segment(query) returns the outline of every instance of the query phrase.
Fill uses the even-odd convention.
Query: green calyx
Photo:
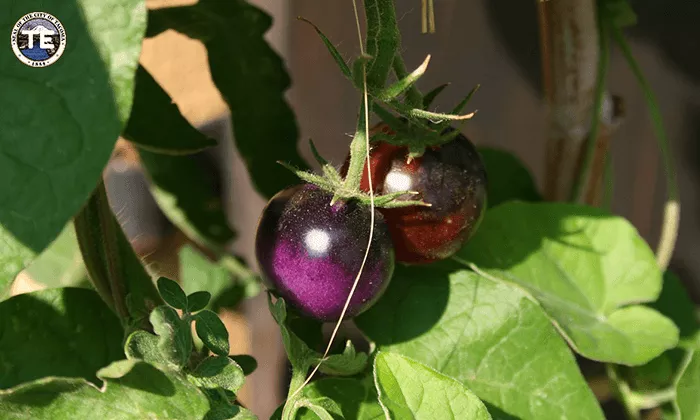
[[[367,193],[360,190],[359,187],[361,181],[359,177],[352,184],[358,187],[348,187],[350,178],[347,175],[344,179],[338,170],[331,164],[326,161],[318,152],[312,141],[310,139],[310,147],[316,159],[321,166],[322,170],[322,174],[317,174],[307,171],[300,170],[283,162],[278,163],[293,172],[301,179],[308,183],[314,184],[320,188],[334,194],[334,197],[331,204],[340,201],[356,200],[368,206],[372,204],[372,197]],[[431,205],[419,200],[410,200],[402,199],[408,196],[414,196],[419,194],[413,191],[401,191],[388,194],[374,196],[374,207],[381,208],[391,208],[415,206],[429,206]]]

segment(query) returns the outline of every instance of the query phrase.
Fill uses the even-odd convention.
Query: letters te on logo
[[[50,14],[43,12],[33,12],[25,15],[13,26],[11,34],[11,45],[14,53],[20,62],[32,67],[46,67],[56,62],[64,52],[66,45],[66,34],[64,26],[57,18]]]

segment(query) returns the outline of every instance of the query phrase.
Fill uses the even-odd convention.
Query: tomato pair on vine
[[[378,196],[410,191],[417,193],[429,206],[388,207],[375,209],[374,232],[364,267],[345,317],[350,318],[369,308],[384,292],[392,276],[395,261],[411,264],[427,263],[450,257],[467,241],[477,228],[486,206],[486,174],[482,160],[472,143],[459,132],[447,143],[426,148],[421,157],[410,157],[408,148],[380,141],[375,144],[370,155],[373,188]],[[257,231],[256,254],[263,277],[270,287],[307,316],[324,321],[334,321],[339,318],[362,264],[368,244],[371,208],[353,199],[333,201],[334,193],[312,184],[302,184],[283,190],[272,198],[263,211]],[[366,192],[370,189],[366,166],[359,187]],[[379,125],[371,132],[395,135],[386,125]],[[405,194],[395,197],[396,201],[415,200],[414,195]],[[346,174],[347,161],[340,173]]]

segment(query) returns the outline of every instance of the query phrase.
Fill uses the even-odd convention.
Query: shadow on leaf
[[[101,384],[95,374],[97,370],[124,356],[121,346],[122,329],[117,318],[106,306],[94,291],[80,288],[64,288],[47,290],[16,296],[0,304],[0,363],[3,367],[0,374],[0,389],[12,387],[22,383],[49,376],[84,378],[96,384]]]
[[[375,306],[365,313],[355,318],[355,323],[379,345],[386,345],[400,343],[419,336],[432,329],[442,316],[446,307],[450,292],[449,271],[441,269],[440,265],[420,266],[413,266],[397,265],[391,283],[383,296]],[[390,318],[395,325],[401,324],[401,328],[390,328],[391,334],[376,331],[377,325],[373,320],[376,316]],[[399,313],[404,315],[399,319],[394,315]]]

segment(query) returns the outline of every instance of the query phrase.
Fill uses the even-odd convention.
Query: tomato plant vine
[[[591,0],[587,12],[597,37],[594,101],[583,111],[591,116],[565,203],[545,201],[522,161],[503,150],[475,146],[460,130],[477,112],[464,112],[479,84],[447,113],[432,108],[447,83],[425,93],[416,84],[430,70],[431,54],[412,70],[404,62],[394,0],[343,1],[356,21],[361,54],[349,63],[318,23],[299,17],[315,31],[347,81],[362,96],[355,131],[344,162],[328,162],[309,142],[320,171],[312,171],[297,151],[298,125],[285,96],[291,82],[285,64],[265,39],[272,18],[245,0],[201,0],[193,5],[147,10],[144,0],[72,0],[50,6],[75,41],[57,63],[43,69],[29,68],[0,54],[0,124],[0,414],[7,419],[257,419],[239,400],[240,389],[258,364],[250,355],[232,354],[229,332],[218,313],[266,290],[268,308],[278,328],[292,372],[287,395],[272,418],[369,419],[603,419],[604,413],[581,369],[586,362],[599,366],[629,419],[638,419],[645,410],[657,410],[670,418],[695,419],[700,411],[700,337],[697,311],[678,278],[666,269],[677,237],[680,208],[676,175],[658,105],[621,29],[635,23],[634,11],[625,0]],[[190,157],[218,143],[192,126],[138,58],[143,40],[171,30],[205,45],[213,82],[229,108],[236,146],[258,192],[269,200],[260,217],[255,244],[258,272],[227,250],[238,234],[229,224],[220,193],[202,186],[212,183],[210,174]],[[660,244],[655,254],[629,221],[587,203],[603,164],[596,152],[602,126],[611,42],[616,42],[645,95],[666,172],[668,196]],[[162,212],[191,242],[178,251],[180,270],[178,282],[145,265],[133,250],[108,199],[102,173],[119,136],[137,149],[154,198]],[[24,268],[46,281],[43,290],[10,296],[10,286]],[[422,33],[439,32],[432,0],[421,0]],[[50,7],[40,0],[0,0],[2,11]],[[348,340],[340,332],[341,322],[352,319],[365,341]],[[57,261],[77,259],[81,269],[59,267]],[[36,108],[52,116],[48,121],[30,117]],[[332,323],[330,338],[323,334],[323,323]]]

